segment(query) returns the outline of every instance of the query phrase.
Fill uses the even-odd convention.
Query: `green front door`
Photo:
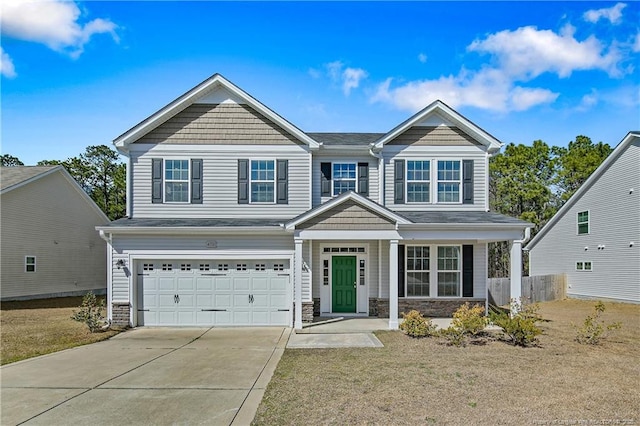
[[[356,313],[356,256],[332,256],[332,312],[336,313]]]

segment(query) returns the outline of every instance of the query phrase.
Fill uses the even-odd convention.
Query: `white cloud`
[[[340,61],[335,61],[330,63],[324,64],[328,75],[334,83],[341,84],[343,92],[347,97],[350,94],[351,90],[359,87],[361,80],[362,80],[369,76],[366,70],[359,68],[352,68],[350,67],[344,68],[344,63]]]
[[[418,56],[418,60],[422,63],[426,63],[428,58],[427,59],[427,55],[423,53],[420,53]]]
[[[14,78],[17,76],[13,62],[9,55],[8,55],[0,45],[0,74],[8,78]]]
[[[583,95],[579,104],[576,108],[576,110],[581,111],[586,111],[590,109],[598,103],[599,97],[598,92],[593,88],[590,93]]]
[[[605,19],[609,20],[613,24],[620,24],[622,16],[622,11],[627,5],[624,3],[618,3],[614,6],[609,8],[595,9],[586,11],[583,16],[584,20],[592,23],[596,23],[601,19]]]
[[[527,88],[515,85],[498,69],[486,68],[476,72],[470,72],[463,70],[456,76],[443,76],[437,79],[431,80],[412,81],[391,89],[392,79],[388,79],[377,87],[375,94],[371,98],[371,102],[382,102],[389,103],[400,109],[414,112],[439,99],[454,108],[469,106],[498,112],[517,111],[525,110],[537,105],[554,102],[559,94],[543,88]]]
[[[84,24],[80,23],[81,12],[77,5],[73,2],[61,0],[34,1],[14,0],[3,0],[1,23],[3,35],[23,40],[44,44],[54,51],[68,53],[72,58],[77,58],[82,54],[85,45],[94,34],[109,33],[117,43],[119,41],[116,32],[117,25],[109,20],[98,18]]]
[[[546,72],[556,73],[560,77],[569,77],[573,71],[598,69],[606,72],[611,76],[618,76],[622,73],[617,66],[621,58],[619,51],[614,47],[610,47],[607,52],[602,43],[593,35],[582,41],[578,41],[574,36],[575,30],[572,26],[566,25],[559,34],[549,30],[539,30],[534,26],[521,27],[514,31],[506,30],[492,34],[483,40],[476,40],[468,46],[468,50],[492,55],[500,68],[509,75],[519,79],[532,79]]]
[[[632,45],[632,50],[635,52],[640,52],[640,32],[636,34],[635,39]]]

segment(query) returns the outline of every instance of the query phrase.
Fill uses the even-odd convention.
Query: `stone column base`
[[[122,303],[114,302],[112,305],[112,325],[118,327],[126,327],[130,326],[130,303]]]

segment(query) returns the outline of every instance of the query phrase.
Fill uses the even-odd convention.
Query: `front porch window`
[[[430,247],[426,246],[407,246],[406,278],[407,296],[412,297],[428,297],[430,294]]]
[[[459,297],[461,293],[461,251],[459,246],[438,246],[438,297]]]

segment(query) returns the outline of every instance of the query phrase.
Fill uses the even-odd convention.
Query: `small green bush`
[[[403,332],[412,337],[426,337],[434,334],[437,326],[432,323],[430,319],[424,317],[416,310],[411,310],[408,314],[402,313],[404,321],[400,325],[399,327]]]
[[[101,331],[106,322],[103,314],[104,310],[104,300],[98,301],[97,297],[91,291],[84,296],[79,311],[73,312],[72,319],[76,321],[85,323],[88,327],[91,333]]]
[[[487,317],[484,316],[484,308],[477,304],[471,307],[467,301],[464,305],[462,305],[454,312],[453,317],[452,326],[457,329],[461,330],[465,334],[475,336],[483,332],[487,324]]]
[[[461,329],[453,326],[441,330],[439,334],[442,337],[446,339],[448,345],[459,346],[457,347],[466,346],[468,339],[468,335]]]
[[[518,313],[514,314],[497,309],[493,309],[490,313],[490,321],[495,325],[501,328],[503,332],[510,340],[514,345],[526,347],[537,343],[537,336],[543,332],[537,325],[541,318],[538,313],[539,308],[538,304],[526,304],[521,300],[521,309]]]
[[[607,325],[600,317],[605,312],[605,305],[599,300],[594,307],[594,314],[587,316],[583,322],[582,327],[573,326],[577,329],[576,341],[582,344],[588,344],[595,345],[599,344],[602,338],[606,337],[608,332],[622,327],[622,323],[618,322],[612,323]]]

